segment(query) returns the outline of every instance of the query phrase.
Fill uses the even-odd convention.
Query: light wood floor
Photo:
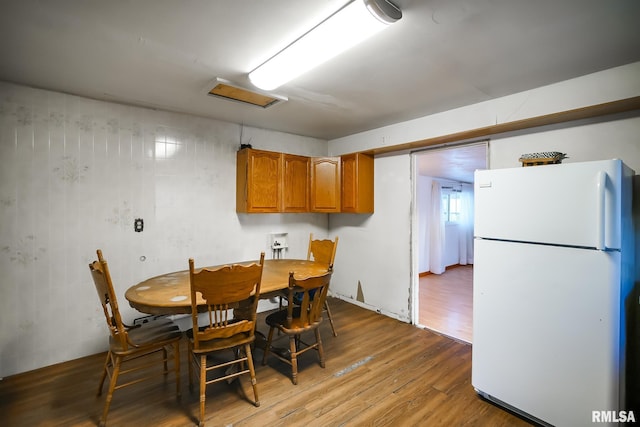
[[[319,368],[315,354],[309,353],[302,356],[300,364],[299,384],[295,386],[290,382],[288,366],[272,358],[266,366],[256,365],[261,407],[254,407],[246,398],[252,398],[251,386],[245,377],[231,384],[222,383],[209,387],[207,395],[206,426],[412,426],[417,425],[440,426],[527,426],[528,422],[479,398],[470,383],[471,369],[471,346],[453,340],[336,299],[330,299],[339,335],[334,338],[326,321],[321,328],[326,354],[326,369]],[[91,426],[97,424],[104,400],[95,396],[104,354],[100,354],[6,378],[0,382],[0,419],[5,426]],[[116,391],[109,416],[108,426],[187,426],[195,424],[198,411],[198,392],[190,393],[188,387],[186,346],[184,344],[182,362],[182,400],[176,401],[173,380],[161,377]],[[255,350],[256,359],[261,360],[262,350]],[[264,326],[264,313],[259,316]]]
[[[472,314],[473,286],[472,281],[473,269],[471,265],[448,267],[447,270],[441,275],[429,274],[419,278],[419,323],[433,330],[466,342],[472,343]]]

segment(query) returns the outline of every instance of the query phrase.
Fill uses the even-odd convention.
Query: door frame
[[[427,328],[429,327],[420,323],[419,314],[419,260],[420,252],[419,237],[418,187],[418,156],[427,152],[448,149],[464,148],[475,145],[485,145],[485,164],[487,169],[490,169],[490,139],[479,140],[467,141],[451,144],[443,144],[429,147],[424,149],[412,151],[410,154],[411,158],[411,181],[412,185],[411,218],[411,227],[410,250],[411,258],[410,262],[411,268],[411,284],[410,295],[411,323],[420,327]]]

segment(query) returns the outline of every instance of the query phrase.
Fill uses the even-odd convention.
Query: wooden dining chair
[[[292,366],[292,383],[297,385],[298,367],[297,360],[298,356],[312,349],[318,351],[320,367],[325,367],[324,352],[319,327],[322,321],[322,311],[327,294],[332,273],[331,269],[325,273],[321,275],[302,278],[296,278],[294,272],[290,272],[289,279],[288,294],[289,300],[293,301],[295,294],[300,294],[300,304],[288,304],[285,309],[280,310],[267,316],[265,321],[270,328],[263,356],[262,365],[266,364],[268,354],[273,353],[277,358]],[[273,336],[275,329],[289,336],[289,351],[276,351],[271,348]],[[303,341],[301,335],[312,330],[315,336],[315,343],[309,344]]]
[[[327,239],[313,239],[313,233],[310,233],[307,257],[307,260],[311,260],[325,264],[332,269],[333,269],[334,262],[339,238],[336,236],[334,241]],[[337,337],[337,334],[328,301],[325,300],[323,308],[326,313],[329,320],[332,331],[334,337]],[[281,294],[280,309],[282,309],[282,300],[286,300],[289,301],[286,292]],[[299,304],[299,295],[294,295],[293,304]]]
[[[254,406],[260,406],[254,366],[251,350],[251,345],[255,339],[256,320],[264,260],[264,251],[260,256],[260,262],[247,265],[227,265],[219,268],[196,271],[193,259],[189,259],[190,281],[192,308],[192,320],[193,328],[187,332],[190,358],[189,369],[189,385],[193,388],[193,367],[197,367],[200,389],[200,406],[199,425],[204,427],[206,385],[225,380],[229,381],[244,374],[250,375],[254,396]],[[220,363],[208,364],[208,356],[224,350],[233,350],[234,359],[230,361],[226,360]],[[205,325],[199,325],[198,308],[196,304],[198,293],[205,300],[207,309],[207,320]],[[220,374],[213,376],[208,374],[215,370],[225,370]]]
[[[313,260],[325,264],[333,270],[336,251],[339,239],[336,235],[334,242],[328,239],[320,240],[314,240],[312,232],[310,234],[310,238],[307,257],[308,260]],[[335,327],[332,314],[327,300],[325,300],[323,307],[329,320],[332,331],[334,337],[337,337],[337,333]]]
[[[161,361],[164,365],[163,374],[168,374],[168,349],[173,352],[173,367],[175,372],[177,397],[180,397],[180,355],[179,345],[182,335],[180,328],[167,318],[148,322],[139,326],[128,326],[123,323],[119,310],[117,300],[107,262],[104,258],[101,250],[97,250],[98,259],[89,265],[90,270],[110,332],[109,347],[98,389],[98,396],[101,395],[105,379],[109,376],[109,388],[99,426],[106,425],[107,416],[113,396],[115,390],[134,384],[152,377],[153,373],[147,372],[146,376],[134,375],[126,383],[118,384],[119,377],[145,369]],[[154,359],[155,355],[161,353],[161,359]]]

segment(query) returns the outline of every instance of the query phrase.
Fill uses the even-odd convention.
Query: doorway
[[[473,244],[473,177],[475,169],[487,169],[488,141],[484,141],[447,147],[440,147],[414,153],[414,164],[413,180],[414,184],[413,223],[412,261],[414,276],[412,293],[413,309],[412,315],[414,324],[465,342],[472,342]]]

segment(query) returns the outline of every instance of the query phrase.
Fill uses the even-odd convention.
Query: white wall
[[[412,187],[411,186],[410,156],[388,156],[375,158],[375,213],[370,215],[332,214],[329,219],[330,236],[340,236],[331,284],[331,294],[365,307],[408,322],[411,315],[407,306],[411,273],[409,262],[411,249],[407,243],[410,237]],[[363,295],[363,301],[357,301],[359,284]]]
[[[460,241],[459,243],[460,237],[459,228],[458,224],[452,223],[446,223],[445,226],[445,239],[444,262],[445,268],[459,263],[460,255],[459,257],[460,251]]]
[[[434,178],[417,174],[416,179],[416,197],[415,201],[416,219],[416,234],[414,238],[417,250],[417,257],[418,273],[421,273],[430,271],[430,255],[428,242],[430,238],[430,232],[428,220],[430,216],[429,214],[431,206],[431,190],[433,179]]]
[[[0,83],[0,307],[0,377],[6,376],[106,350],[107,327],[87,267],[95,257],[95,250],[102,247],[112,272],[124,317],[129,321],[137,315],[128,305],[123,295],[129,286],[154,275],[188,268],[187,259],[192,256],[200,266],[258,258],[260,251],[267,251],[268,232],[288,231],[291,257],[306,257],[309,232],[325,237],[328,227],[328,214],[235,214],[235,155],[240,143],[240,125],[133,107]],[[296,154],[321,156],[328,154],[326,141],[246,127],[242,142],[252,141],[253,147]],[[180,144],[171,158],[162,158],[161,147],[174,148],[174,141]],[[144,218],[144,232],[134,233],[133,219]]]
[[[358,283],[362,285],[366,305],[402,320],[409,321],[412,307],[411,289],[416,286],[419,263],[410,255],[417,252],[416,238],[412,240],[412,231],[417,235],[417,218],[412,217],[412,197],[405,195],[408,189],[415,193],[415,183],[411,182],[410,154],[404,152],[375,158],[375,213],[365,221],[348,215],[335,215],[330,217],[330,234],[340,234],[341,257],[337,259],[332,288],[332,292],[349,300],[355,295]],[[334,155],[415,141],[503,122],[552,113],[636,96],[640,96],[640,62],[534,90],[334,140],[329,141],[329,154]],[[571,157],[564,162],[604,159],[618,157],[640,173],[640,117],[637,113],[580,121],[492,137],[489,146],[490,168],[519,167],[518,158],[523,153],[543,151],[564,151]]]
[[[545,151],[559,151],[567,154],[568,158],[563,163],[615,158],[621,159],[640,175],[640,137],[637,114],[621,114],[608,121],[597,121],[593,120],[572,122],[570,126],[550,126],[542,127],[520,135],[504,135],[492,138],[490,142],[489,161],[492,168],[520,167],[518,160],[521,154],[526,153]]]

